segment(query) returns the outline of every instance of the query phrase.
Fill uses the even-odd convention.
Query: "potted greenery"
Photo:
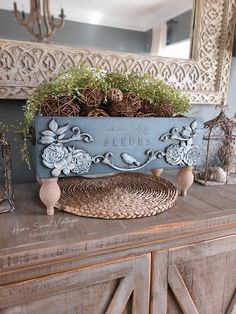
[[[36,140],[35,161],[37,175],[42,185],[40,197],[47,206],[49,215],[53,213],[53,206],[61,194],[56,183],[58,177],[124,171],[137,171],[157,168],[182,167],[189,169],[198,162],[200,155],[200,139],[199,132],[202,127],[202,119],[182,117],[182,114],[189,110],[190,106],[187,98],[160,80],[147,74],[139,73],[129,73],[107,72],[97,69],[91,69],[86,66],[63,72],[50,82],[42,84],[31,94],[25,107],[23,124],[24,144],[21,152],[24,160],[28,162],[27,145],[27,139],[30,126],[34,123]],[[182,188],[186,194],[186,182]],[[48,196],[51,192],[53,197]]]

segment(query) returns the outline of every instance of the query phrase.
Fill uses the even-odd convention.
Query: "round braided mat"
[[[155,215],[168,209],[174,205],[178,195],[178,191],[172,183],[165,179],[145,174],[135,173],[122,173],[108,177],[90,179],[86,178],[72,177],[59,180],[59,184],[62,192],[61,197],[56,206],[58,209],[82,216],[109,219],[120,219],[135,218]]]

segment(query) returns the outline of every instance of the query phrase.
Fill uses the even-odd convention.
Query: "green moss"
[[[116,72],[107,73],[104,77],[105,82],[106,82],[108,87],[112,87],[117,88],[124,92],[132,91],[139,95],[143,100],[147,100],[152,103],[156,105],[167,104],[171,105],[176,113],[182,113],[187,112],[190,108],[189,99],[185,96],[175,89],[169,86],[158,78],[155,78],[145,73],[131,73],[123,74]]]

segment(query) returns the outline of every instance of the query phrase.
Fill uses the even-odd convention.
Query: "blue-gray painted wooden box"
[[[45,178],[86,174],[97,174],[124,171],[140,171],[149,170],[155,168],[166,168],[196,165],[200,159],[201,151],[203,120],[199,118],[128,118],[113,117],[111,118],[67,117],[37,117],[35,121],[36,143],[36,171],[39,178]]]

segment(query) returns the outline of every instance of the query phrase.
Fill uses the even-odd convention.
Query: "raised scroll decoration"
[[[187,127],[183,127],[181,131],[176,128],[172,128],[169,133],[163,134],[160,139],[161,141],[174,140],[178,141],[178,144],[173,144],[167,147],[164,154],[162,155],[167,163],[172,165],[181,166],[187,165],[188,166],[192,166],[196,165],[199,161],[201,156],[201,151],[199,147],[193,145],[193,138],[196,137],[201,130],[197,128],[197,121],[195,120]]]
[[[80,175],[88,172],[92,164],[102,163],[118,171],[136,171],[144,168],[154,160],[160,158],[164,158],[166,163],[175,166],[193,166],[197,164],[201,156],[201,152],[199,147],[193,145],[193,139],[201,130],[197,128],[197,121],[193,121],[188,127],[183,127],[180,132],[177,128],[173,128],[167,133],[163,134],[160,138],[161,141],[173,140],[179,142],[178,143],[170,145],[163,151],[158,151],[148,150],[145,152],[146,158],[144,162],[139,161],[124,151],[120,156],[121,159],[125,165],[125,167],[121,167],[116,165],[112,162],[113,152],[108,152],[103,155],[92,156],[87,152],[81,149],[70,146],[65,147],[64,144],[73,141],[83,141],[87,143],[93,142],[94,138],[89,133],[82,133],[79,127],[73,127],[71,130],[72,134],[69,138],[65,138],[69,125],[59,126],[55,119],[52,119],[49,124],[49,129],[42,132],[39,141],[42,144],[48,146],[43,150],[42,159],[42,164],[51,170],[51,175],[57,177],[63,174],[67,176],[71,173]]]
[[[88,172],[92,163],[92,159],[90,155],[86,152],[80,149],[76,149],[76,148],[72,146],[65,147],[63,144],[72,141],[83,141],[87,143],[94,141],[93,137],[87,133],[81,133],[79,127],[73,127],[71,130],[73,134],[70,138],[65,139],[66,134],[69,124],[59,127],[55,119],[52,119],[49,124],[49,129],[41,132],[42,135],[39,141],[40,144],[48,145],[44,150],[42,156],[42,162],[47,168],[52,169],[51,174],[57,178],[61,173],[61,172],[65,175],[69,175],[71,172],[79,175]]]

